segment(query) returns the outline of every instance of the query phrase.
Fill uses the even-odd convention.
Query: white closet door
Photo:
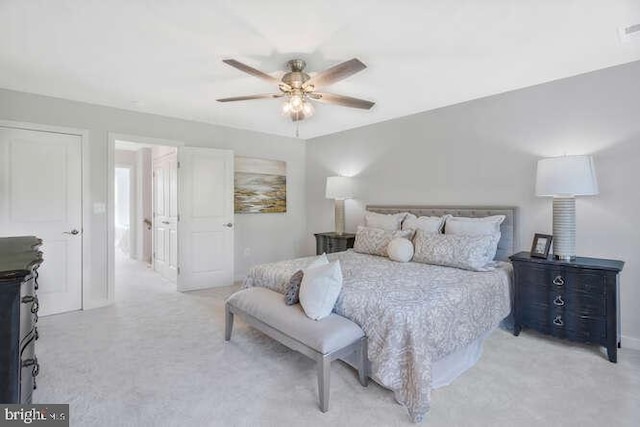
[[[179,263],[178,290],[188,290],[231,285],[233,281],[234,242],[233,223],[234,207],[233,203],[234,181],[233,151],[228,150],[182,147],[179,150],[179,207],[180,215],[178,241]]]
[[[82,232],[81,137],[72,135],[0,127],[0,236],[34,235],[42,239],[44,262],[38,271],[40,314],[44,315],[82,309]]]

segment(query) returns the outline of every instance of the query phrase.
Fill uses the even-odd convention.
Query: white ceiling
[[[223,104],[215,102],[215,98],[275,91],[270,85],[221,63],[221,59],[234,58],[279,77],[287,60],[299,56],[307,61],[309,71],[317,71],[356,56],[368,65],[368,69],[332,86],[330,92],[370,99],[378,103],[370,112],[337,106],[318,105],[315,116],[300,124],[300,138],[309,138],[507,91],[640,59],[640,43],[620,43],[617,28],[640,22],[640,0],[398,0],[394,1],[346,0],[267,1],[263,0],[0,0],[0,87],[282,135],[293,136],[295,125],[280,115],[280,100],[263,100]]]

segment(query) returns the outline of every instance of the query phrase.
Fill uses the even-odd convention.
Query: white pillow
[[[480,218],[456,217],[451,216],[446,218],[445,227],[445,234],[468,235],[492,235],[500,232],[500,226],[506,217],[503,215],[497,215]]]
[[[306,271],[306,269],[323,265],[329,264],[329,261],[326,255],[326,252],[321,255],[316,257],[308,266],[303,269],[303,271]]]
[[[332,311],[342,288],[342,283],[343,279],[339,261],[335,261],[329,264],[317,266],[305,269],[299,295],[300,303],[306,315],[310,318],[315,320],[319,320],[329,315]]]
[[[364,219],[364,223],[365,227],[376,228],[393,231],[401,229],[401,225],[407,213],[389,214],[382,214],[366,211]]]
[[[478,236],[429,233],[418,230],[414,240],[415,246],[414,262],[438,265],[476,271],[489,271],[494,269],[492,262],[493,257],[488,257],[489,249],[493,244],[493,237],[490,235],[476,235]]]
[[[416,231],[419,229],[429,233],[441,233],[446,218],[451,215],[446,215],[441,217],[431,216],[424,216],[418,217],[415,215],[409,213],[407,215],[402,223],[402,230],[411,230]]]
[[[414,248],[412,242],[406,238],[402,238],[398,237],[393,239],[389,244],[387,250],[389,258],[394,261],[401,262],[407,262],[411,260],[414,254]]]

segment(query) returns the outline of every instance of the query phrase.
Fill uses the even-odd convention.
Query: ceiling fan
[[[310,100],[360,109],[371,109],[376,103],[369,101],[346,96],[317,91],[317,89],[322,88],[344,79],[366,68],[366,65],[356,58],[354,58],[322,71],[312,77],[304,71],[306,64],[303,59],[293,59],[287,62],[289,70],[279,79],[233,59],[222,60],[226,64],[258,78],[277,85],[280,92],[271,94],[261,94],[218,99],[219,102],[228,102],[261,99],[286,98],[282,111],[293,121],[299,121],[311,116],[314,110]]]

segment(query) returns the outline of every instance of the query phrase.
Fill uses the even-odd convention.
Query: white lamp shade
[[[355,187],[354,183],[352,179],[348,177],[338,176],[327,177],[326,186],[326,198],[331,199],[335,199],[339,200],[350,199],[354,197],[355,193]]]
[[[538,161],[537,166],[536,184],[535,193],[538,196],[547,196],[568,197],[598,194],[598,187],[593,159],[591,156],[561,156],[563,157],[547,158]]]

